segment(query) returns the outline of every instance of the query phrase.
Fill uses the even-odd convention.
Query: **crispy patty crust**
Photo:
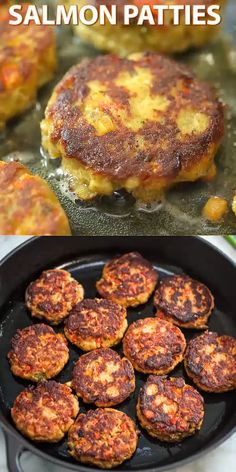
[[[176,325],[181,327],[202,329],[207,327],[208,319],[214,307],[214,297],[208,288],[203,284],[185,275],[176,275],[168,277],[161,281],[160,285],[155,293],[154,300],[154,304],[157,309],[156,315],[160,318],[165,319],[172,322]]]
[[[79,411],[78,399],[71,393],[71,389],[67,386],[53,381],[39,383],[36,387],[30,387],[22,391],[17,397],[11,410],[12,418],[18,430],[25,436],[34,441],[53,442],[57,442],[61,440],[67,432],[73,423],[74,418],[76,417]]]
[[[185,369],[188,375],[199,388],[204,391],[217,393],[224,392],[235,389],[236,387],[236,339],[232,337],[224,335],[219,335],[214,332],[205,332],[205,333],[191,340],[188,344],[184,361]]]
[[[10,16],[7,6],[1,6],[0,17],[0,34],[1,38],[0,49],[0,128],[4,125],[6,121],[22,112],[26,109],[35,101],[36,97],[37,89],[50,80],[53,76],[57,65],[55,37],[53,27],[46,25],[36,25],[32,22],[28,25],[9,25]],[[24,15],[28,5],[23,6],[22,14]]]
[[[71,342],[83,350],[88,351],[99,348],[113,346],[119,343],[123,337],[127,327],[126,310],[125,308],[109,300],[105,300],[96,298],[94,299],[86,299],[76,305],[70,314],[65,324],[65,335]]]
[[[101,56],[91,60],[86,59],[71,69],[56,87],[46,109],[45,118],[41,125],[43,146],[52,158],[62,157],[62,164],[66,172],[73,176],[75,191],[81,199],[89,199],[101,194],[110,195],[115,189],[124,188],[140,200],[150,201],[157,198],[163,190],[180,181],[193,181],[208,174],[224,132],[224,116],[223,107],[210,85],[197,79],[190,70],[183,65],[161,55],[150,53],[132,55],[125,59],[112,55]]]
[[[71,235],[69,223],[66,215],[56,195],[49,186],[48,183],[38,176],[32,175],[26,167],[17,162],[6,162],[0,161],[0,235]]]
[[[77,418],[73,426],[70,428],[68,444],[70,454],[78,461],[96,466],[105,469],[109,469],[118,466],[133,455],[136,449],[138,440],[138,436],[135,424],[131,418],[124,413],[114,409],[107,408],[103,409],[90,410],[85,414],[80,414]]]
[[[236,216],[236,193],[235,193],[232,203],[232,210]]]
[[[180,441],[186,437],[196,433],[201,427],[204,415],[204,400],[197,390],[191,386],[186,384],[183,378],[177,377],[155,376],[151,375],[141,389],[139,395],[137,407],[137,416],[143,428],[145,428],[150,435],[157,438],[162,441],[175,442]]]
[[[49,379],[55,376],[62,370],[69,359],[69,351],[66,339],[63,334],[56,334],[52,328],[44,324],[37,324],[17,331],[16,335],[12,338],[12,348],[7,357],[8,357],[13,374],[22,378],[38,382],[42,380]]]
[[[43,319],[54,325],[58,324],[66,318],[73,307],[84,298],[84,290],[81,284],[74,279],[69,272],[59,269],[53,269],[51,270],[43,271],[38,279],[30,283],[26,291],[25,299],[27,307],[31,311],[31,315],[36,318]]]
[[[104,266],[102,277],[96,284],[96,287],[100,295],[105,298],[110,299],[126,307],[139,305],[144,303],[147,301],[154,290],[158,279],[158,275],[156,271],[149,262],[142,257],[139,253],[134,252],[125,254],[110,261]]]
[[[175,368],[175,366],[183,360],[186,344],[185,338],[179,328],[167,321],[156,318],[145,318],[132,323],[129,327],[124,337],[123,344],[123,350],[125,355],[131,362],[136,370],[140,372],[159,375],[168,373]]]
[[[135,388],[135,379],[133,367],[129,360],[125,358],[121,359],[117,353],[111,349],[107,348],[100,348],[92,351],[81,356],[75,365],[73,372],[72,386],[75,390],[77,395],[82,398],[85,403],[94,403],[99,407],[108,407],[116,405],[128,398]]]
[[[133,52],[142,51],[159,51],[163,53],[179,53],[191,48],[197,48],[201,47],[211,39],[219,30],[219,26],[205,25],[185,25],[183,12],[180,12],[180,25],[176,27],[173,23],[173,11],[165,12],[165,22],[164,26],[150,26],[147,21],[142,25],[137,25],[137,18],[130,22],[129,26],[123,24],[123,5],[127,4],[139,7],[153,3],[154,5],[163,4],[163,0],[153,0],[153,2],[142,0],[109,0],[93,0],[89,2],[95,6],[116,4],[118,7],[118,25],[110,25],[108,21],[104,25],[100,25],[98,21],[93,25],[86,26],[82,23],[74,26],[75,34],[78,34],[82,40],[98,49],[115,53],[124,56]],[[186,4],[197,4],[201,1],[187,0],[180,2],[178,0],[165,0],[164,5],[175,4],[179,5]],[[217,0],[213,3],[222,7],[225,3],[225,0]],[[205,0],[203,4],[207,7],[212,4],[212,0]],[[78,4],[77,0],[66,0],[70,4]],[[80,4],[81,8],[87,1],[81,0]],[[154,19],[157,16],[154,11]]]

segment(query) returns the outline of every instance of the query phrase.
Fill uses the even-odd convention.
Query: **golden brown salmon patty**
[[[68,431],[79,411],[79,406],[77,398],[71,393],[71,389],[67,386],[53,381],[39,383],[36,387],[30,387],[22,391],[17,397],[11,410],[12,418],[18,430],[25,436],[35,441],[56,442],[60,441]]]
[[[211,86],[204,82],[197,80],[190,70],[183,65],[161,55],[150,53],[132,55],[125,60],[113,55],[101,56],[90,60],[86,59],[71,69],[56,87],[46,109],[45,118],[42,123],[42,138],[43,146],[53,158],[61,157],[64,170],[73,177],[73,186],[80,199],[89,199],[101,194],[110,195],[115,189],[124,188],[138,198],[147,201],[156,199],[163,190],[180,181],[193,181],[207,175],[211,168],[217,150],[224,132],[224,116],[223,107]]]
[[[106,408],[104,409],[89,410],[86,414],[80,414],[69,431],[69,437],[68,444],[70,453],[74,458],[80,462],[90,464],[105,469],[109,469],[117,466],[122,463],[133,455],[136,449],[138,440],[138,436],[135,424],[131,418],[124,413],[114,409]]]
[[[221,336],[214,332],[206,332],[201,335],[191,340],[188,344],[184,361],[185,369],[188,375],[201,390],[209,392],[225,392],[236,388],[236,339],[230,336],[222,335]]]
[[[142,257],[139,253],[132,252],[111,260],[103,268],[102,278],[96,283],[96,287],[100,295],[105,298],[110,299],[126,307],[133,306],[133,307],[144,303],[148,300],[154,290],[158,279],[158,275],[156,271],[149,262]]]
[[[63,334],[56,334],[52,328],[44,324],[37,324],[17,331],[16,335],[12,338],[12,348],[7,357],[8,357],[13,374],[22,378],[38,382],[45,379],[49,379],[57,375],[62,370],[69,359],[69,351],[66,339]]]
[[[17,162],[4,162],[0,161],[0,235],[71,235],[69,223],[66,215],[57,197],[48,184],[48,183],[38,176],[32,175],[26,167]]]
[[[84,298],[84,290],[81,284],[74,279],[69,272],[59,269],[53,269],[51,270],[43,271],[39,278],[32,282],[31,282],[26,291],[25,299],[27,307],[31,311],[31,315],[37,318],[46,320],[53,325],[57,325],[67,317],[74,306]]]
[[[233,198],[232,205],[232,210],[236,216],[236,192]]]
[[[124,337],[123,344],[123,350],[125,355],[131,362],[136,370],[140,372],[159,375],[168,373],[175,368],[175,366],[183,360],[186,344],[185,338],[180,329],[167,321],[154,318],[145,318],[132,323],[129,327]]]
[[[85,403],[94,403],[99,407],[105,407],[117,405],[129,397],[135,388],[135,379],[133,367],[129,360],[125,358],[121,358],[116,352],[108,348],[100,348],[92,351],[81,356],[75,365],[73,372],[72,386],[75,390],[77,395],[82,398]]]
[[[156,291],[154,297],[154,304],[157,309],[156,315],[160,318],[165,319],[181,327],[202,329],[207,327],[208,319],[214,307],[214,297],[208,288],[203,284],[185,275],[176,275],[168,277],[161,281],[160,285]]]
[[[0,34],[1,38],[0,49],[0,128],[11,118],[25,110],[35,101],[36,97],[37,89],[53,78],[56,67],[56,48],[54,31],[51,26],[40,25],[36,25],[32,22],[28,25],[9,25],[10,15],[8,11],[8,7],[1,6],[0,17]],[[28,5],[23,6],[22,14],[24,15]]]
[[[177,377],[155,376],[151,375],[141,389],[139,395],[137,407],[137,416],[143,428],[145,428],[150,435],[157,438],[162,441],[175,442],[180,441],[186,437],[192,435],[198,431],[201,427],[204,415],[204,400],[197,390],[191,386],[186,384],[183,378]]]
[[[83,350],[88,351],[99,348],[113,346],[119,343],[123,337],[127,327],[126,310],[125,308],[109,300],[105,300],[96,298],[94,299],[86,299],[76,305],[66,321],[64,330],[67,338],[74,344]]]
[[[219,26],[209,25],[185,25],[184,16],[184,12],[180,10],[180,25],[176,27],[173,23],[174,19],[174,14],[171,10],[164,12],[164,26],[152,26],[146,21],[141,25],[137,25],[138,17],[130,21],[130,25],[124,25],[123,17],[124,7],[125,3],[139,8],[140,12],[143,5],[183,5],[187,4],[194,5],[201,3],[208,7],[212,4],[212,0],[204,0],[204,2],[192,0],[186,0],[181,2],[178,0],[148,0],[93,0],[89,2],[98,7],[102,4],[109,6],[113,4],[117,5],[118,15],[118,25],[112,25],[107,21],[104,26],[97,22],[93,25],[86,25],[81,22],[74,26],[75,33],[79,35],[81,39],[87,43],[91,44],[97,49],[116,53],[124,56],[133,52],[142,51],[158,51],[169,54],[178,53],[191,48],[197,48],[201,47],[211,39],[219,31]],[[225,0],[215,0],[214,4],[223,7]],[[80,8],[88,3],[86,0],[80,0],[79,4]],[[77,0],[66,0],[70,4],[78,4]],[[154,21],[157,22],[157,15],[159,14],[154,12]]]

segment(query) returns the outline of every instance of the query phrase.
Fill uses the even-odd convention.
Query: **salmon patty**
[[[96,284],[96,287],[100,295],[105,298],[112,300],[126,307],[132,306],[134,307],[144,303],[148,300],[155,288],[158,278],[158,274],[149,262],[142,257],[139,253],[134,252],[125,254],[110,261],[104,266],[102,277]]]
[[[218,393],[225,392],[236,388],[236,339],[230,336],[220,335],[214,332],[205,332],[205,333],[191,340],[188,344],[184,361],[185,369],[188,375],[199,388],[204,391]]]
[[[10,363],[11,370],[13,374],[22,378],[38,382],[56,376],[65,366],[69,359],[69,351],[66,339],[63,334],[56,334],[52,328],[44,324],[37,324],[17,331],[16,335],[12,338],[12,348],[7,357]]]
[[[26,291],[25,299],[27,307],[31,311],[31,315],[36,318],[43,319],[54,325],[56,325],[63,321],[69,314],[69,313],[74,306],[84,298],[84,290],[81,284],[74,279],[69,272],[59,269],[53,269],[51,270],[43,271],[38,279],[30,283]]]
[[[131,55],[126,60],[112,54],[84,60],[70,70],[56,87],[49,101],[41,127],[42,131],[42,145],[52,158],[62,158],[63,170],[71,176],[73,189],[80,199],[87,200],[100,195],[111,195],[115,190],[123,188],[132,193],[134,197],[144,201],[156,200],[168,188],[177,182],[194,181],[207,175],[211,170],[215,155],[224,133],[224,114],[223,107],[210,85],[197,79],[190,70],[183,65],[161,55],[149,53]]]
[[[155,293],[154,300],[154,305],[156,306],[157,310],[156,316],[171,322],[180,327],[201,329],[206,328],[209,317],[214,307],[214,297],[208,288],[203,284],[185,275],[176,275],[168,277],[161,281],[160,285]]]
[[[150,375],[141,389],[139,395],[137,407],[137,416],[143,428],[152,436],[162,441],[173,442],[178,442],[191,435],[195,434],[201,427],[204,415],[204,400],[197,390],[191,386],[186,384],[183,378],[177,377],[156,376]]]
[[[28,25],[19,25],[15,26],[9,24],[10,16],[7,6],[1,6],[0,17],[0,34],[1,38],[0,49],[0,128],[4,126],[9,119],[21,113],[28,108],[36,99],[37,89],[52,79],[57,66],[55,37],[53,27],[46,25],[36,25],[32,22]],[[28,5],[23,6],[22,14],[24,15]]]
[[[105,407],[117,405],[129,397],[135,388],[135,379],[133,367],[129,360],[125,358],[121,359],[117,353],[111,349],[106,348],[97,349],[81,356],[75,365],[73,372],[72,386],[78,396],[82,398],[85,403],[93,403],[99,407]]]
[[[38,176],[32,175],[26,167],[17,162],[6,162],[0,161],[0,235],[7,235],[72,235],[67,217],[56,195],[49,186],[48,183]]]
[[[54,381],[47,381],[39,384],[35,387],[30,387],[22,391],[17,397],[11,410],[12,418],[18,430],[25,436],[34,441],[38,441],[54,443],[60,441],[65,435],[73,423],[79,411],[78,401],[74,395],[72,395],[71,390],[68,386],[60,384]]]
[[[94,299],[86,299],[76,305],[66,321],[64,330],[67,338],[74,344],[84,351],[88,351],[99,348],[113,346],[119,343],[123,337],[127,327],[126,310],[125,308],[109,300],[105,300],[96,298]]]
[[[155,318],[145,318],[132,323],[129,327],[124,337],[123,344],[123,350],[125,355],[131,362],[136,370],[143,373],[160,375],[168,373],[175,368],[177,364],[183,360],[186,344],[185,338],[180,329],[169,322]]]
[[[219,26],[207,25],[185,25],[184,17],[184,13],[180,11],[180,26],[173,25],[174,15],[172,10],[166,11],[164,15],[164,26],[152,26],[146,21],[141,25],[137,25],[138,17],[130,21],[129,25],[123,25],[123,8],[125,4],[132,5],[139,8],[139,14],[143,5],[168,5],[199,4],[199,2],[192,0],[188,0],[184,2],[177,0],[154,0],[150,1],[144,0],[93,0],[89,2],[99,8],[100,4],[111,5],[117,5],[118,15],[118,20],[117,25],[112,25],[108,22],[101,26],[97,21],[94,25],[86,25],[81,22],[73,27],[75,32],[84,42],[91,44],[97,49],[116,53],[123,56],[138,51],[159,51],[166,54],[180,53],[191,48],[197,48],[201,47],[209,41],[219,30]],[[213,4],[223,6],[226,0],[215,0]],[[207,7],[212,4],[212,0],[205,0],[203,4]],[[74,4],[78,4],[77,0],[66,0],[70,5]],[[80,8],[88,3],[84,0],[79,1]],[[153,9],[154,21],[157,21],[158,14]]]
[[[106,408],[104,409],[89,410],[86,414],[80,414],[77,418],[75,423],[70,429],[68,442],[69,452],[74,458],[80,462],[96,466],[105,469],[109,469],[117,466],[121,464],[126,460],[130,459],[136,450],[138,440],[138,436],[135,424],[131,418],[124,413],[114,409]]]

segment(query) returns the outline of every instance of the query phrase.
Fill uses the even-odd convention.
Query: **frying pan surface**
[[[0,420],[5,430],[14,436],[16,443],[44,457],[65,467],[83,471],[93,469],[76,463],[67,453],[66,440],[54,445],[42,444],[37,445],[25,439],[15,430],[10,417],[10,409],[16,396],[29,383],[12,376],[6,357],[10,347],[10,341],[16,330],[32,324],[33,322],[24,304],[24,292],[28,283],[44,269],[62,266],[84,285],[86,297],[96,297],[95,282],[100,276],[103,265],[112,256],[136,249],[153,263],[163,278],[168,274],[185,272],[207,284],[214,294],[216,302],[216,308],[210,319],[209,328],[223,334],[236,335],[236,327],[235,308],[236,304],[235,285],[236,267],[232,262],[205,242],[197,238],[190,237],[124,238],[82,238],[75,238],[36,238],[29,240],[4,259],[0,266],[0,330],[1,334],[0,345]],[[199,433],[181,443],[168,445],[152,439],[142,430],[137,451],[133,458],[118,468],[124,471],[151,470],[160,471],[182,464],[200,455],[220,443],[234,431],[236,422],[235,392],[229,392],[222,394],[204,394],[206,412],[202,428]],[[137,372],[136,377],[137,387],[135,393],[117,408],[125,412],[135,419],[135,407],[139,389],[147,377]],[[137,319],[153,315],[153,298],[144,306],[128,310],[128,324]],[[72,368],[82,351],[70,345],[70,362],[56,379],[61,382],[70,381]],[[181,366],[175,369],[171,375],[182,376],[191,384]],[[184,330],[187,340],[197,333],[192,330]],[[91,408],[81,402],[82,412]],[[122,344],[115,349],[122,355]],[[62,327],[57,327],[56,331],[62,331]]]
[[[59,65],[59,69],[54,80],[40,91],[37,104],[32,109],[9,124],[5,133],[0,133],[0,159],[8,161],[13,159],[18,160],[29,167],[34,174],[38,174],[47,180],[57,194],[68,216],[74,234],[83,235],[117,235],[121,236],[136,235],[159,235],[232,234],[235,229],[235,215],[230,210],[223,221],[217,224],[206,221],[201,215],[203,207],[210,196],[217,195],[225,198],[231,203],[235,191],[236,169],[236,97],[235,93],[236,73],[236,31],[235,27],[236,7],[235,0],[228,0],[226,9],[223,30],[219,37],[202,49],[179,55],[175,58],[189,66],[199,78],[211,82],[217,89],[220,97],[226,104],[226,129],[225,138],[217,155],[216,160],[218,171],[216,179],[210,183],[203,182],[187,183],[180,184],[169,191],[164,202],[156,202],[153,206],[136,203],[132,197],[122,192],[117,192],[111,197],[104,197],[87,203],[76,200],[74,195],[70,192],[70,181],[63,175],[60,165],[60,159],[52,160],[40,151],[41,141],[39,124],[43,117],[45,107],[54,87],[69,68],[80,61],[85,57],[93,57],[101,53],[81,42],[73,36],[70,28],[61,26],[57,29]]]

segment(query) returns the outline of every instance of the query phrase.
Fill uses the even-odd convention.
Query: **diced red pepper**
[[[19,84],[21,77],[18,65],[16,64],[6,64],[2,66],[1,70],[2,80],[4,85],[6,89],[11,89],[15,87],[15,86]]]

